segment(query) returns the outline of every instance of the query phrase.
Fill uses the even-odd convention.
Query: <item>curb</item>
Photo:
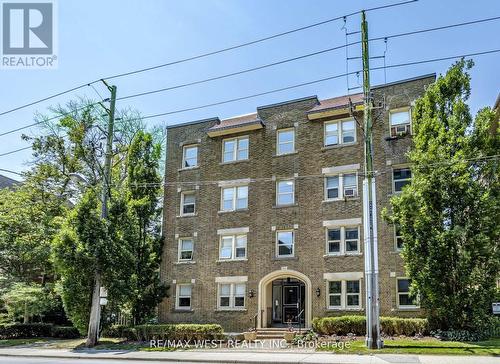
[[[149,357],[111,357],[99,355],[95,356],[91,356],[91,354],[81,355],[66,355],[44,354],[0,353],[0,358],[5,357],[41,358],[58,359],[75,359],[98,360],[112,360],[145,361],[181,362],[204,363],[227,363],[236,364],[240,363],[247,364],[274,363],[272,364],[304,364],[304,359],[292,361],[261,360],[257,359],[256,360],[240,359],[225,359],[221,357],[220,359],[210,359],[188,358],[179,358],[159,357],[155,358]],[[325,364],[325,361],[307,361],[307,364]],[[352,364],[352,362],[334,362],[331,364]],[[309,356],[314,354],[308,354]]]

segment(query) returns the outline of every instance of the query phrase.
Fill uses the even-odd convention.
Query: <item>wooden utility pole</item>
[[[377,215],[375,191],[375,179],[373,165],[372,124],[372,105],[370,81],[368,33],[368,25],[366,18],[365,11],[362,11],[361,35],[362,47],[363,75],[364,110],[363,112],[364,122],[364,168],[365,176],[363,182],[363,209],[364,225],[365,269],[366,305],[366,344],[369,349],[380,349],[383,343],[380,337],[379,302],[378,271]]]
[[[107,111],[109,116],[105,156],[104,172],[102,186],[102,200],[101,219],[108,219],[108,210],[107,203],[110,192],[111,180],[111,170],[112,148],[114,129],[116,93],[117,89],[116,86],[110,86],[103,80],[104,83],[111,93],[110,103],[110,107]],[[93,347],[97,345],[101,312],[100,298],[101,286],[101,275],[99,266],[97,263],[94,279],[94,287],[92,297],[92,301],[86,346],[89,347]]]

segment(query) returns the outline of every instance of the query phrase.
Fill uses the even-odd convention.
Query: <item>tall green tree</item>
[[[417,102],[413,111],[414,145],[408,156],[412,166],[412,183],[405,188],[401,194],[391,199],[392,212],[390,220],[400,225],[404,242],[403,255],[407,272],[411,280],[412,293],[419,295],[421,304],[427,311],[430,322],[434,327],[446,330],[456,329],[479,333],[485,332],[489,324],[491,301],[495,291],[495,281],[499,272],[500,256],[499,241],[500,237],[499,160],[489,156],[498,155],[499,145],[498,129],[492,133],[493,113],[488,109],[482,110],[473,121],[467,102],[470,94],[470,76],[468,72],[473,63],[462,60],[453,65],[444,76],[440,76]]]
[[[161,146],[155,143],[151,134],[139,131],[133,140],[128,151],[126,164],[127,168],[127,200],[132,219],[134,236],[132,240],[135,262],[133,278],[134,286],[130,299],[131,312],[134,324],[144,323],[148,319],[152,318],[155,309],[167,292],[168,287],[162,284],[159,277],[159,270],[162,248],[162,240],[160,234],[160,215],[161,177],[158,172],[161,153]]]

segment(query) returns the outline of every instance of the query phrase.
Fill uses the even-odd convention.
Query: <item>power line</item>
[[[251,41],[209,52],[153,66],[113,75],[105,77],[83,84],[74,87],[43,98],[14,108],[6,111],[0,112],[0,116],[23,109],[68,93],[72,92],[99,82],[104,79],[108,80],[140,73],[148,71],[178,64],[226,52],[251,45],[263,42],[301,31],[326,24],[332,22],[360,13],[362,11],[356,11],[349,14],[328,19],[318,22],[286,31],[261,38]],[[417,0],[410,0],[366,9],[365,11],[374,11],[416,2]]]
[[[291,62],[322,54],[349,47],[350,46],[360,44],[362,41],[355,41],[345,44],[290,58],[285,59],[271,63],[247,69],[234,72],[205,79],[158,89],[127,95],[119,98],[116,100],[123,100],[172,90],[186,87],[209,82],[247,73]],[[425,29],[373,38],[368,41],[373,41],[384,40],[385,43],[390,38],[394,38],[429,32],[474,24],[496,20],[500,19],[500,15],[499,17],[495,17],[466,22],[451,24],[445,26]]]
[[[23,174],[18,172],[7,169],[0,168],[0,171],[14,174],[21,176],[23,176]]]
[[[285,87],[263,92],[226,100],[199,106],[182,109],[161,113],[141,117],[142,119],[146,119],[169,115],[211,107],[234,102],[283,91],[309,85],[326,81],[358,73],[359,71],[351,71],[353,72],[346,73],[297,84]],[[373,67],[372,70],[378,70],[386,68],[393,68],[419,64],[435,62],[452,59],[496,53],[500,52],[500,49],[464,54],[439,58],[430,59],[391,65],[377,67]]]
[[[148,119],[175,114],[202,109],[248,99],[288,90],[323,82],[359,73],[361,71],[352,71],[352,72],[340,74],[319,79],[288,86],[280,88],[253,94],[230,99],[202,105],[155,114],[140,117],[140,119]],[[491,54],[500,52],[500,49],[491,50],[464,54],[416,61],[383,66],[373,67],[372,70],[383,70],[387,68],[394,68],[420,64],[429,63],[459,58],[468,57]],[[52,117],[36,123],[0,134],[1,136],[36,125],[68,115],[77,110],[96,105],[97,103],[94,104],[86,105],[70,112]],[[8,154],[15,153],[16,151],[6,153]]]
[[[25,150],[32,148],[32,146],[29,146],[21,148],[11,151],[0,154],[0,157],[12,154]]]
[[[300,27],[276,34],[233,46],[213,51],[182,59],[145,68],[104,77],[106,80],[127,76],[152,70],[177,64],[198,59],[244,47],[263,42],[280,37],[322,25],[349,17],[360,13],[362,11],[360,10],[345,15],[332,18],[305,26]],[[410,0],[397,3],[374,7],[365,10],[365,12],[374,11],[407,4],[419,1],[417,0]]]

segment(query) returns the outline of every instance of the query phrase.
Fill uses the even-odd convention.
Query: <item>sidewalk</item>
[[[447,356],[425,355],[395,355],[391,354],[369,355],[351,355],[327,353],[318,353],[263,352],[219,351],[205,351],[199,350],[191,351],[157,352],[98,350],[64,350],[21,348],[5,348],[0,350],[0,357],[24,357],[82,359],[113,360],[137,360],[179,362],[220,363],[239,363],[254,364],[258,363],[291,364],[305,363],[310,364],[396,364],[475,364],[479,363],[486,364],[498,364],[500,359],[495,357],[481,356]]]

